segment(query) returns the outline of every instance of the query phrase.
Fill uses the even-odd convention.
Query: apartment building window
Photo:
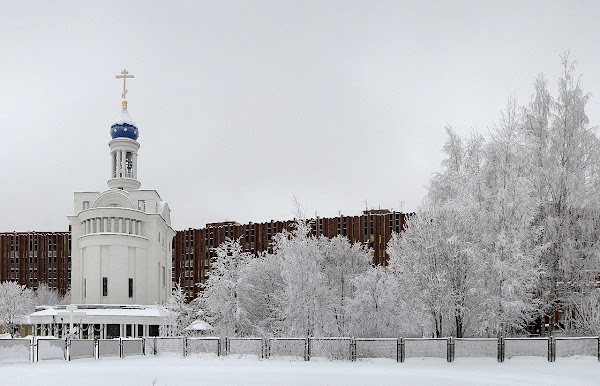
[[[133,278],[129,278],[128,288],[129,290],[129,298],[133,298]]]
[[[108,290],[107,281],[107,277],[103,277],[102,279],[103,291],[103,296],[108,296]]]

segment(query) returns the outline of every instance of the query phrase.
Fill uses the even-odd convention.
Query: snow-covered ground
[[[367,360],[354,362],[334,361],[315,361],[305,362],[301,360],[279,359],[258,360],[254,357],[229,356],[225,358],[209,357],[181,357],[167,354],[153,356],[103,359],[99,360],[85,359],[68,362],[60,360],[20,364],[0,364],[0,384],[9,385],[190,385],[383,385],[416,384],[496,385],[503,384],[584,385],[600,384],[600,362],[594,357],[558,358],[556,362],[550,363],[543,358],[518,358],[499,363],[490,358],[457,359],[453,364],[440,359],[409,359],[404,364],[389,360]]]

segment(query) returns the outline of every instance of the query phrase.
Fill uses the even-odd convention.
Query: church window
[[[108,296],[108,292],[107,277],[103,277],[102,279],[103,291],[103,296]]]
[[[145,211],[145,200],[138,200],[138,209],[142,211]]]
[[[132,154],[131,152],[126,152],[126,158],[125,162],[126,166],[126,177],[133,178],[133,174],[132,171],[133,167]]]
[[[83,201],[83,210],[85,210],[89,209],[90,205],[90,202],[88,201]]]

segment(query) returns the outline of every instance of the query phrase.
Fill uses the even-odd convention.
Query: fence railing
[[[386,358],[401,362],[416,358],[438,358],[451,362],[460,359],[478,357],[496,358],[498,362],[517,357],[539,357],[553,363],[558,358],[577,356],[594,356],[600,361],[600,337],[505,338],[371,338],[333,337],[271,337],[267,338],[249,337],[163,337],[96,339],[57,339],[37,337],[30,339],[0,339],[0,364],[11,363],[23,363],[50,360],[74,360],[83,358],[96,359],[137,355],[154,355],[162,353],[172,353],[184,356],[202,354],[212,354],[217,356],[234,355],[255,355],[260,358],[283,357],[292,357],[301,358],[307,361],[317,358],[354,361],[369,358]]]

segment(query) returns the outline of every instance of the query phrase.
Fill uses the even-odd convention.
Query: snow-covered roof
[[[141,319],[146,323],[154,323],[163,315],[165,311],[164,307],[156,305],[93,305],[87,304],[85,305],[76,305],[77,309],[73,311],[73,319],[77,321],[82,320],[83,323],[116,323]],[[33,324],[43,323],[58,322],[60,318],[66,323],[69,319],[71,314],[64,305],[59,305],[50,307],[36,307],[36,311],[28,316]]]
[[[198,319],[193,322],[187,327],[183,330],[192,331],[209,331],[214,329],[211,325],[206,322]]]

